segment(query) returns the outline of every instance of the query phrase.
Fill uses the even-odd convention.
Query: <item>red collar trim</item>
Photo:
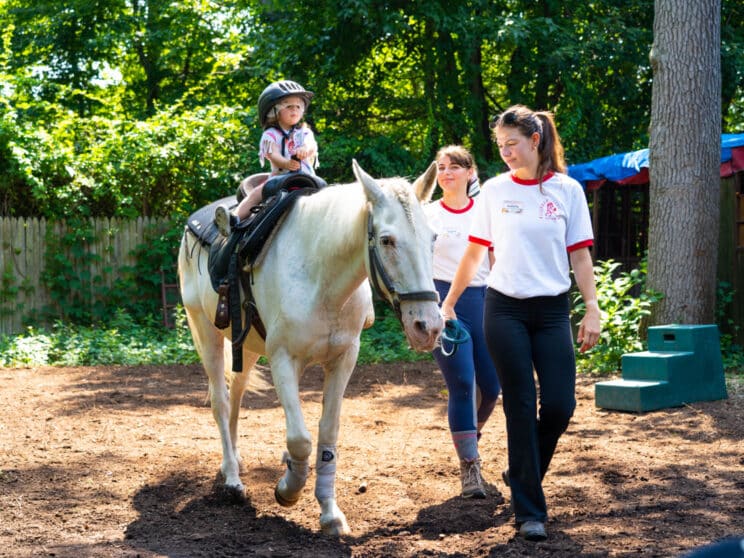
[[[512,173],[511,176],[512,181],[518,184],[526,186],[533,186],[538,185],[540,181],[537,179],[531,179],[525,180],[519,178]],[[542,177],[542,182],[545,182],[554,176],[555,172],[550,172]]]
[[[456,214],[460,214],[466,212],[472,208],[474,204],[474,200],[471,198],[469,198],[469,202],[467,206],[463,208],[459,209],[455,209],[448,206],[443,201],[439,200],[442,208],[449,212]]]

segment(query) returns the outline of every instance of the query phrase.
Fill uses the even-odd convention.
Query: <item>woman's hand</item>
[[[454,310],[454,306],[445,299],[441,306],[441,311],[444,321],[451,319],[458,319]]]
[[[584,316],[579,325],[577,336],[577,340],[581,345],[579,351],[583,353],[595,346],[599,340],[601,329],[601,313],[598,304],[596,300],[592,300],[586,303],[586,311]]]

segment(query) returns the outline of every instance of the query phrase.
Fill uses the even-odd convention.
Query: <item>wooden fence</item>
[[[0,334],[11,334],[23,331],[25,319],[53,306],[53,299],[40,278],[46,269],[49,256],[48,252],[63,244],[56,242],[70,231],[65,222],[48,222],[44,219],[23,219],[0,217]],[[165,225],[165,219],[141,218],[133,220],[98,218],[88,220],[92,230],[91,240],[84,240],[76,251],[65,247],[63,256],[78,276],[90,278],[85,288],[93,289],[112,285],[124,268],[133,266],[136,262],[132,251],[147,241],[147,234]],[[93,300],[96,296],[91,292],[89,297],[81,297]]]

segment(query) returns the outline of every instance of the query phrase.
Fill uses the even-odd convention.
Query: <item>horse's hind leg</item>
[[[235,440],[237,424],[237,416],[235,420],[235,427],[231,426],[231,404],[225,377],[224,338],[221,332],[217,330],[204,313],[200,311],[190,311],[187,305],[186,310],[195,344],[199,353],[209,381],[209,394],[212,413],[220,435],[222,450],[222,460],[220,471],[225,480],[224,486],[225,496],[231,500],[241,501],[245,498],[243,485],[239,477],[240,465],[235,450]]]
[[[340,423],[341,406],[346,388],[358,356],[358,347],[353,347],[335,361],[326,365],[323,394],[323,405],[319,428],[316,462],[316,479],[315,496],[321,507],[320,524],[324,534],[335,536],[350,534],[350,529],[344,514],[338,506],[336,501],[335,482],[338,453],[336,447]]]
[[[244,471],[244,465],[238,449],[238,437],[237,428],[242,399],[244,393],[253,367],[259,358],[258,354],[243,349],[243,371],[239,373],[235,373],[229,370],[225,370],[225,374],[229,374],[230,382],[229,389],[230,405],[229,428],[232,449],[239,468],[240,473]],[[231,350],[231,346],[226,343],[224,348],[228,351]],[[231,358],[224,358],[225,363],[231,363]]]
[[[225,375],[224,335],[214,325],[204,309],[202,294],[211,289],[207,278],[201,274],[198,265],[203,249],[196,245],[190,245],[190,240],[197,242],[187,231],[182,238],[178,261],[180,291],[193,340],[209,380],[209,393],[212,412],[220,434],[222,450],[222,462],[220,470],[225,480],[225,491],[230,499],[244,500],[244,489],[239,476],[239,462],[235,451],[237,418],[234,418],[235,425],[230,426],[231,414]],[[196,258],[192,256],[197,249]]]

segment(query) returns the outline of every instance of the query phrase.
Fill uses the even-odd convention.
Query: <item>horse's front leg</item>
[[[275,489],[275,498],[280,505],[288,507],[294,505],[299,499],[308,477],[309,471],[309,458],[312,448],[312,442],[310,434],[305,424],[300,402],[299,391],[299,382],[302,371],[301,365],[282,349],[271,356],[271,369],[273,381],[280,403],[284,409],[286,425],[286,443],[287,451],[282,459],[287,468],[277,485]]]
[[[334,361],[325,365],[323,405],[319,428],[316,464],[316,479],[315,496],[321,507],[320,524],[324,534],[335,536],[350,534],[350,529],[344,514],[336,503],[335,483],[338,453],[336,447],[339,432],[341,407],[346,388],[358,356],[358,346],[355,345]]]

